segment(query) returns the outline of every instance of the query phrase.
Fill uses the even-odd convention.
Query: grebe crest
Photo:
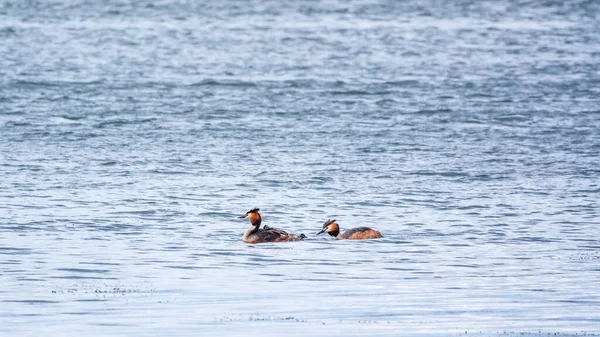
[[[351,229],[343,233],[340,233],[340,229],[335,219],[328,219],[323,225],[323,229],[316,234],[318,235],[326,232],[337,239],[359,240],[366,239],[372,239],[381,238],[382,236],[380,232],[376,230],[372,229],[368,227],[360,227]]]
[[[259,212],[259,208],[254,208],[249,211],[245,213],[245,215],[239,217],[242,218],[248,218],[251,224],[251,226],[257,226],[259,227],[262,221],[262,218]]]

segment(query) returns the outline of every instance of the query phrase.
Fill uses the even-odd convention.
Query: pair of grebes
[[[282,242],[302,240],[307,237],[303,234],[298,235],[289,233],[281,229],[270,227],[265,225],[262,229],[260,227],[262,220],[258,207],[245,213],[241,218],[248,218],[250,222],[251,226],[245,233],[242,240],[247,243]],[[337,239],[359,240],[364,239],[374,239],[383,237],[379,231],[366,227],[360,227],[351,229],[341,234],[340,229],[336,221],[329,219],[323,225],[323,229],[316,234],[318,235],[326,232]]]

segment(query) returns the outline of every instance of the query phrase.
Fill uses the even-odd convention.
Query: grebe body
[[[343,233],[340,232],[339,226],[334,218],[334,220],[327,220],[323,225],[323,229],[316,234],[318,235],[325,232],[339,240],[352,240],[375,239],[383,237],[380,232],[376,230],[372,229],[368,227],[361,227],[350,229]]]
[[[303,233],[298,235],[289,233],[281,229],[265,226],[261,229],[260,227],[262,220],[258,207],[247,212],[245,215],[239,218],[248,218],[250,222],[251,226],[245,233],[242,240],[247,243],[253,243],[277,242],[298,241],[302,240],[306,237]]]

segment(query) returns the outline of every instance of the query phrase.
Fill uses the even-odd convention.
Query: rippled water
[[[299,1],[198,2],[166,1],[0,1],[0,336],[214,335],[409,336],[600,334],[600,108],[600,4],[594,1],[427,1]],[[246,245],[240,239],[248,224],[237,216],[260,206],[266,224],[309,235],[307,241],[281,244]],[[382,231],[384,239],[345,243],[314,235],[327,218],[336,218],[343,228],[369,225]]]

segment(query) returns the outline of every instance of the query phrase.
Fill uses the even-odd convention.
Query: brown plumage
[[[376,230],[372,229],[368,227],[360,227],[351,229],[343,233],[340,233],[340,229],[335,219],[333,220],[328,219],[323,225],[323,229],[317,233],[317,235],[326,232],[337,239],[341,240],[342,239],[353,240],[372,239],[381,238],[382,236],[380,232]]]
[[[261,230],[260,228],[262,220],[258,207],[249,211],[243,216],[239,218],[248,218],[250,222],[251,226],[245,233],[242,240],[247,243],[281,242],[303,240],[306,236],[303,234],[297,235],[289,233],[281,229],[265,226]]]

